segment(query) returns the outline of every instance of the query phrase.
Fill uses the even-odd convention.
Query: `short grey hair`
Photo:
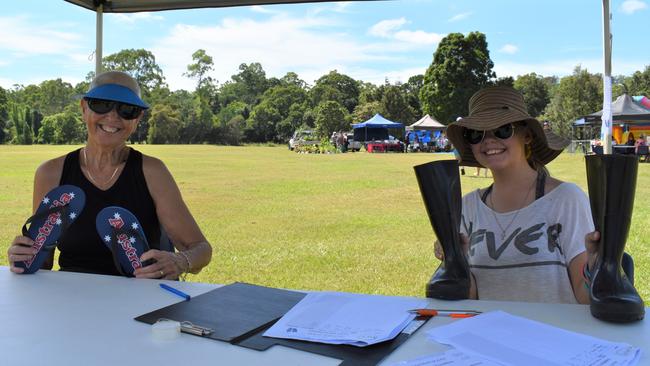
[[[132,91],[139,97],[141,97],[141,91],[140,87],[137,82],[132,76],[127,73],[120,71],[108,71],[99,74],[93,79],[89,86],[88,92],[89,91],[99,86],[107,84],[114,84],[121,85],[128,88]]]

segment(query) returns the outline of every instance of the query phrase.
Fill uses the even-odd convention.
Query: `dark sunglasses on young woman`
[[[143,109],[141,107],[125,103],[107,100],[90,98],[84,98],[87,102],[89,108],[94,112],[98,114],[105,114],[110,112],[115,108],[119,116],[124,119],[129,120],[135,119],[139,116]]]
[[[467,128],[463,128],[463,137],[466,142],[473,145],[481,143],[483,140],[487,131],[482,130],[478,130]],[[504,140],[508,139],[514,135],[515,126],[512,122],[501,126],[495,129],[491,130],[492,135],[499,139]]]

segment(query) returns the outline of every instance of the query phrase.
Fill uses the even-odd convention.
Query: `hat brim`
[[[83,98],[101,99],[120,102],[137,106],[147,110],[150,106],[144,102],[137,94],[127,87],[117,84],[104,84],[94,88],[86,93]]]
[[[475,158],[468,143],[463,139],[463,128],[468,128],[480,130],[491,130],[508,123],[512,123],[521,121],[527,124],[534,136],[531,143],[531,153],[534,159],[545,165],[560,155],[570,142],[548,130],[544,130],[538,120],[511,110],[502,110],[498,112],[498,117],[491,112],[463,118],[449,125],[447,131],[447,135],[460,154],[461,159],[460,164],[465,166],[478,167],[484,167]]]

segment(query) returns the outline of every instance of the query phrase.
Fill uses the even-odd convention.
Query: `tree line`
[[[335,131],[351,129],[351,124],[365,121],[378,112],[390,120],[411,124],[427,113],[445,125],[467,114],[467,101],[474,92],[488,85],[510,85],[523,92],[531,115],[547,121],[557,133],[570,138],[572,121],[602,108],[602,74],[589,72],[578,64],[571,75],[563,77],[538,75],[534,73],[512,77],[498,77],[494,71],[485,35],[477,31],[467,34],[451,33],[440,42],[424,75],[413,75],[406,82],[374,84],[358,80],[334,70],[322,76],[311,85],[292,71],[280,78],[268,77],[260,63],[242,63],[230,80],[220,83],[209,76],[214,67],[214,59],[202,49],[195,51],[184,75],[196,82],[194,91],[170,90],[152,52],[142,49],[126,49],[103,58],[103,69],[127,71],[140,83],[144,100],[151,106],[131,138],[132,142],[162,144],[192,144],[203,143],[236,145],[244,143],[286,142],[296,129],[312,129],[323,139]],[[79,99],[87,90],[94,73],[90,72],[83,82],[73,85],[59,79],[42,81],[39,85],[15,85],[9,89],[0,88],[0,144],[67,144],[85,142],[86,134],[79,108]],[[650,65],[628,76],[614,76],[612,84],[615,97],[626,91],[631,95],[650,95]]]

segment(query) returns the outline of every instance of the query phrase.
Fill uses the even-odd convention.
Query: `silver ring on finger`
[[[161,278],[164,277],[165,274],[163,270],[158,271],[160,272],[160,276]]]

